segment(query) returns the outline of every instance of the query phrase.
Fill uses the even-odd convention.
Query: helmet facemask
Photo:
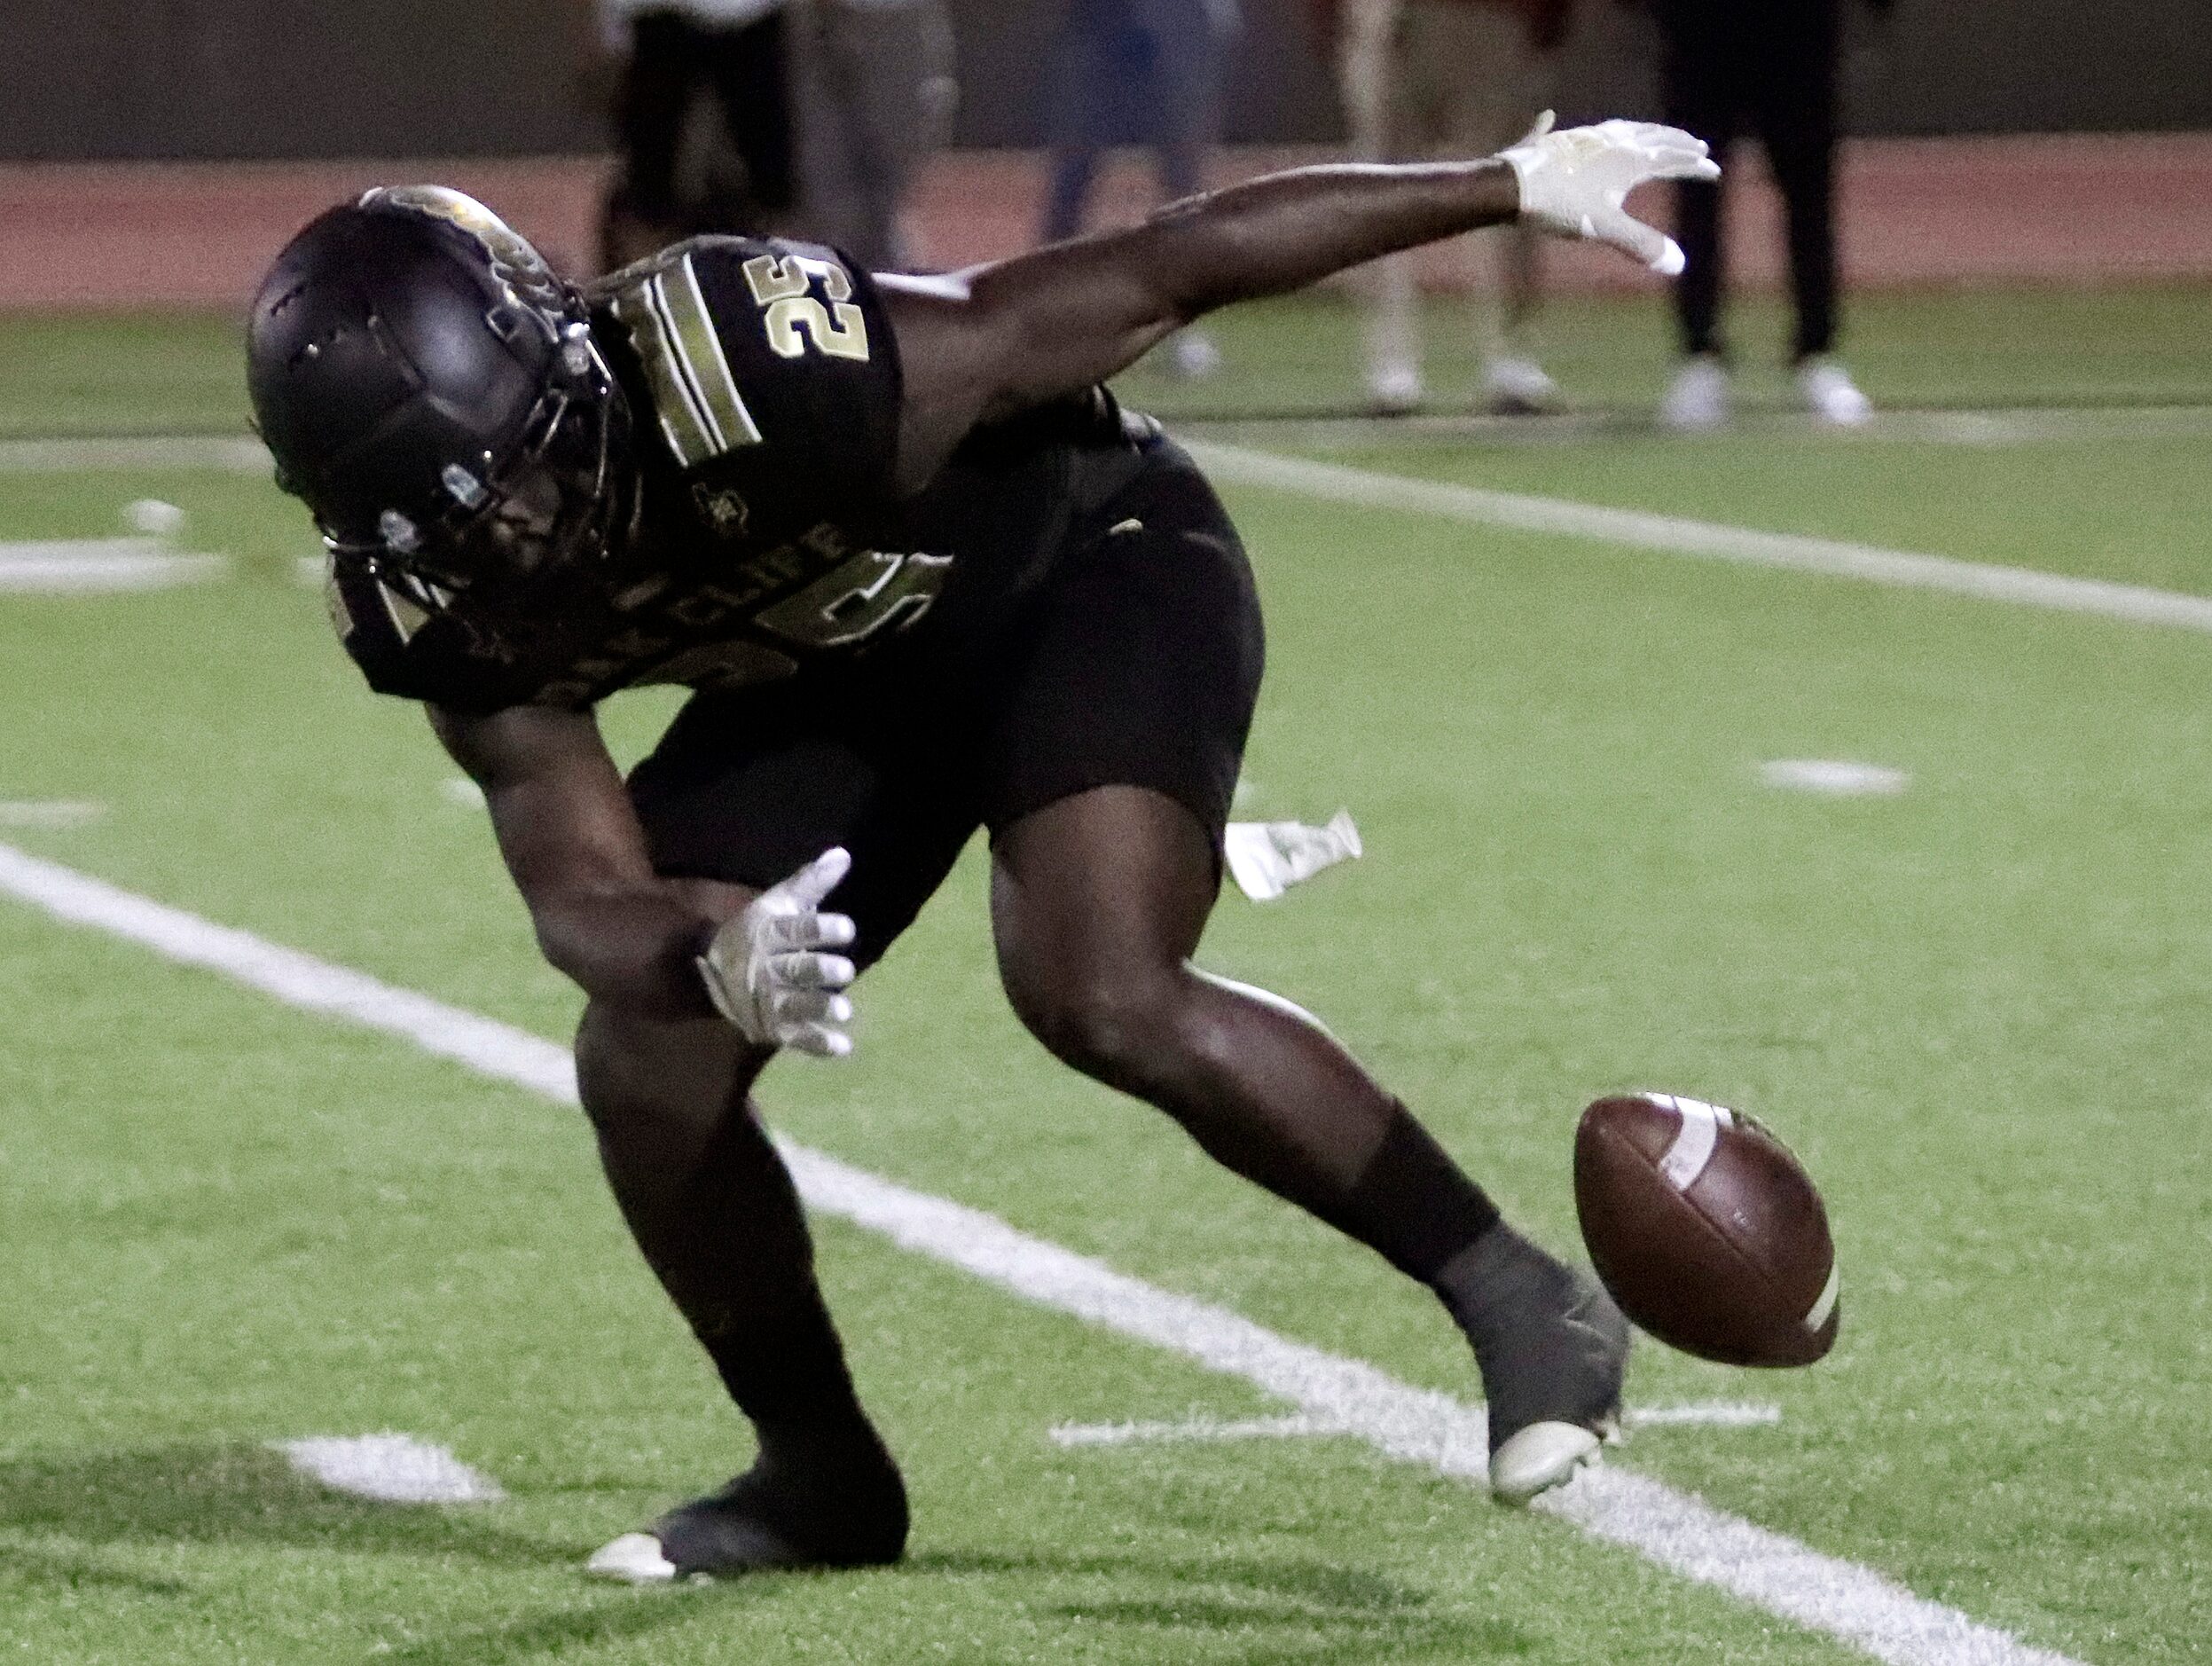
[[[429,516],[393,507],[381,511],[374,526],[323,527],[326,548],[340,561],[357,561],[377,576],[411,580],[407,588],[435,612],[460,593],[506,594],[603,566],[623,544],[634,492],[626,476],[631,425],[627,402],[582,322],[564,326],[561,374],[548,383],[504,458],[483,452],[476,468],[451,461],[441,471]]]

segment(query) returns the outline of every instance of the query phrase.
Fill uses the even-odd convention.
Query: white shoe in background
[[[1174,374],[1187,380],[1202,380],[1212,376],[1220,371],[1222,362],[1221,353],[1211,336],[1194,327],[1186,327],[1173,337],[1170,345],[1170,358]]]
[[[1869,397],[1857,387],[1847,371],[1833,359],[1817,356],[1801,362],[1796,373],[1797,388],[1807,409],[1823,424],[1849,428],[1862,427],[1872,419],[1873,410]]]
[[[1404,415],[1419,409],[1426,395],[1422,374],[1416,366],[1401,361],[1379,364],[1370,367],[1367,380],[1369,407],[1379,415]]]
[[[1516,356],[1502,356],[1490,359],[1485,368],[1482,385],[1484,400],[1489,411],[1501,415],[1535,415],[1548,413],[1557,408],[1560,393],[1556,383],[1533,359]]]
[[[1659,405],[1657,416],[1661,426],[1677,432],[1708,432],[1725,425],[1731,411],[1728,372],[1717,355],[1702,354],[1685,358]]]

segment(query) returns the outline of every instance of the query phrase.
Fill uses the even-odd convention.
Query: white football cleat
[[[1871,420],[1873,413],[1871,403],[1840,365],[1830,358],[1817,357],[1802,361],[1796,373],[1797,388],[1807,409],[1824,425],[1848,428],[1862,427]]]
[[[1488,410],[1499,415],[1531,415],[1546,413],[1557,407],[1560,392],[1554,380],[1532,358],[1509,355],[1491,358],[1486,365],[1483,379],[1483,396]]]
[[[640,1585],[672,1583],[677,1576],[676,1568],[668,1560],[660,1540],[650,1533],[636,1532],[622,1535],[597,1551],[585,1564],[585,1572],[593,1576]]]
[[[1380,415],[1405,415],[1418,410],[1425,397],[1423,375],[1416,365],[1400,361],[1378,364],[1370,367],[1366,380],[1370,410]]]
[[[1658,420],[1662,427],[1679,433],[1709,432],[1726,425],[1731,409],[1727,368],[1715,354],[1698,354],[1685,359],[1659,406]]]
[[[1578,1425],[1548,1420],[1529,1426],[1509,1438],[1490,1458],[1489,1478],[1493,1495],[1502,1503],[1518,1505],[1570,1480],[1580,1469],[1598,1461],[1606,1435]]]
[[[1557,1422],[1543,1422],[1528,1426],[1510,1438],[1491,1458],[1489,1470],[1492,1491],[1502,1502],[1518,1505],[1561,1483],[1597,1455],[1601,1441],[1596,1434],[1579,1426]]]

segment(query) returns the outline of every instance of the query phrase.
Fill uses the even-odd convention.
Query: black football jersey
[[[332,612],[348,649],[377,690],[467,711],[528,703],[582,707],[628,686],[659,682],[722,689],[779,680],[898,643],[902,652],[953,659],[990,651],[1023,598],[1047,571],[1079,501],[1102,496],[1136,452],[1132,433],[1102,389],[973,435],[923,494],[901,503],[892,489],[902,381],[895,338],[875,283],[826,247],[718,236],[692,240],[601,281],[593,290],[592,333],[631,402],[642,495],[639,539],[602,570],[513,597],[435,596],[341,562],[332,571]]]

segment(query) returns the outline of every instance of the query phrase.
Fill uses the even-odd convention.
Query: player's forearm
[[[1408,165],[1330,165],[1285,171],[1167,206],[1141,225],[1038,252],[977,275],[976,296],[988,301],[993,289],[1035,288],[1056,296],[1068,315],[1092,326],[1066,338],[1071,351],[1124,334],[1176,327],[1223,305],[1293,291],[1376,257],[1512,219],[1518,211],[1518,186],[1510,166],[1494,159]]]
[[[1174,323],[1236,302],[1287,293],[1373,258],[1513,219],[1519,209],[1518,184],[1509,164],[1492,159],[1406,165],[1336,165],[1292,169],[1169,206],[1126,236],[1132,269],[1143,275]]]
[[[502,857],[529,910],[545,958],[594,998],[643,1016],[669,1018],[712,1016],[713,1009],[694,963],[720,923],[745,908],[752,892],[705,880],[664,879],[655,873],[645,834],[591,712],[517,706],[483,716],[431,709],[430,719],[443,744],[482,790]]]

